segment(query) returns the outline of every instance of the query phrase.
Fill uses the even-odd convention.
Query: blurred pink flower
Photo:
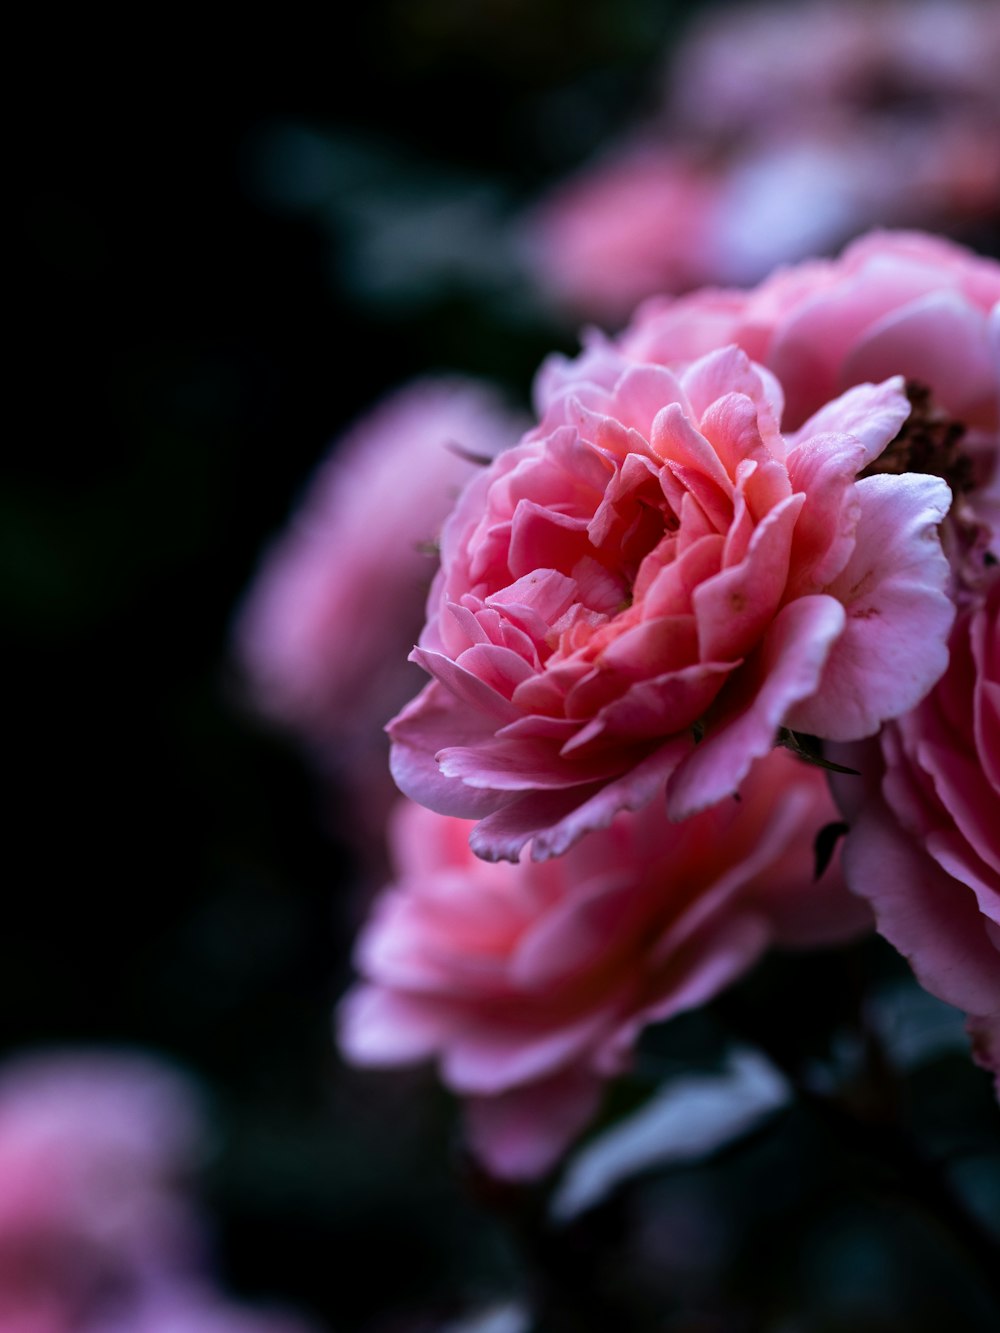
[[[152,1059],[133,1054],[84,1052],[26,1056],[9,1062],[0,1073],[0,1328],[77,1333],[93,1304],[139,1287],[164,1272],[191,1264],[199,1252],[202,1241],[200,1223],[187,1196],[187,1179],[202,1149],[202,1126],[196,1094],[179,1073]]]
[[[868,125],[920,123],[933,134],[936,125],[964,119],[995,125],[1000,114],[1000,92],[995,75],[1000,53],[1000,14],[992,0],[847,0],[807,0],[796,3],[715,6],[686,30],[665,79],[666,115],[688,133],[728,138],[783,136],[790,124],[825,127],[834,116],[843,122],[852,117]]]
[[[912,475],[857,478],[894,437],[910,410],[899,380],[858,387],[823,408],[792,437],[780,436],[781,392],[773,378],[730,347],[676,370],[629,361],[606,343],[594,342],[578,363],[550,366],[542,387],[543,420],[521,445],[502,454],[465,492],[443,531],[442,564],[429,605],[430,621],[413,656],[435,679],[391,724],[394,775],[405,793],[438,812],[479,819],[471,844],[480,856],[515,859],[529,838],[535,858],[561,854],[587,830],[607,825],[618,810],[638,808],[665,787],[671,817],[682,819],[735,791],[754,760],[769,751],[781,726],[832,739],[859,739],[919,701],[944,669],[953,608],[942,588],[949,572],[934,532],[951,499],[943,481]]]
[[[983,603],[964,611],[952,634],[949,670],[920,705],[881,733],[882,779],[867,791],[848,779],[838,782],[838,793],[851,822],[843,862],[850,887],[872,902],[880,932],[908,958],[920,982],[932,993],[967,1012],[977,1058],[997,1076],[1000,1095],[1000,576],[994,574]]]
[[[1000,10],[988,0],[886,0],[877,4],[821,0],[817,3],[713,7],[685,34],[672,52],[660,111],[553,188],[523,219],[524,249],[537,285],[566,312],[617,325],[643,296],[681,293],[706,284],[759,282],[775,265],[829,253],[873,226],[920,227],[960,234],[1000,222],[1000,172],[996,146],[1000,130]]]
[[[387,746],[381,727],[419,684],[419,674],[405,660],[423,621],[425,599],[438,561],[434,548],[441,524],[462,487],[490,457],[517,438],[521,425],[489,385],[461,378],[427,378],[402,386],[354,424],[320,467],[289,526],[268,551],[237,620],[234,641],[258,712],[298,733],[322,763],[349,773],[367,822],[376,833],[394,794],[386,772]]]
[[[156,1058],[135,1052],[80,1050],[21,1055],[0,1068],[0,1330],[4,1333],[316,1333],[312,1326],[290,1315],[234,1306],[215,1290],[205,1271],[205,1226],[194,1199],[194,1178],[204,1156],[206,1129],[197,1091],[180,1072]]]
[[[768,945],[811,946],[843,940],[871,922],[866,911],[845,892],[836,863],[815,884],[813,838],[836,814],[822,774],[776,751],[755,765],[737,800],[727,801],[680,824],[669,823],[660,804],[617,817],[608,829],[590,835],[559,860],[491,865],[475,859],[468,847],[468,824],[402,804],[392,827],[397,882],[383,895],[357,945],[356,963],[365,981],[346,996],[339,1013],[340,1043],[347,1058],[360,1065],[388,1066],[437,1057],[443,1080],[466,1100],[470,1137],[474,1150],[498,1176],[528,1177],[544,1173],[592,1117],[604,1082],[628,1067],[635,1042],[644,1026],[706,1002],[748,969]]]
[[[623,321],[640,299],[658,291],[684,291],[717,277],[717,252],[713,237],[719,189],[714,172],[672,146],[640,141],[610,152],[555,187],[522,221],[522,247],[536,282],[552,303],[574,314],[616,323]]]

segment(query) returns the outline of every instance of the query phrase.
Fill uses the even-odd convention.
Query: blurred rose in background
[[[271,545],[239,616],[235,639],[250,698],[260,713],[297,735],[322,769],[348,778],[354,831],[360,820],[376,844],[396,792],[388,772],[388,746],[381,728],[419,686],[421,673],[406,660],[423,624],[423,609],[437,565],[437,545],[441,526],[465,483],[520,435],[521,424],[497,388],[483,381],[441,376],[424,378],[396,389],[337,441],[311,481],[285,532]]]
[[[1000,90],[995,72],[1000,62],[1000,11],[988,0],[883,0],[870,4],[807,2],[712,9],[693,21],[669,56],[658,105],[644,123],[555,188],[526,223],[525,243],[536,282],[573,314],[619,324],[639,299],[659,291],[682,292],[698,285],[755,283],[777,265],[833,251],[872,225],[923,227],[973,241],[1000,218]]]
[[[146,1053],[73,1049],[25,1054],[0,1066],[0,1324],[6,1333],[229,1333],[310,1333],[299,1320],[239,1309],[216,1290],[209,1264],[209,1229],[196,1195],[196,1175],[206,1158],[208,1127],[200,1093],[185,1074]]]

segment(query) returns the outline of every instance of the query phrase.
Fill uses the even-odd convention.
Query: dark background
[[[123,27],[88,18],[25,31],[19,53],[25,91],[13,135],[14,418],[4,462],[2,599],[7,683],[8,909],[0,941],[0,1049],[113,1042],[141,1045],[176,1060],[206,1085],[219,1139],[206,1186],[217,1222],[222,1277],[240,1296],[277,1296],[321,1314],[336,1328],[375,1327],[382,1311],[463,1303],[471,1252],[483,1246],[447,1176],[450,1110],[425,1079],[413,1101],[345,1083],[332,1048],[330,1014],[349,977],[348,950],[360,909],[350,893],[352,858],[327,832],[327,799],[296,751],[242,709],[228,653],[230,621],[266,539],[280,527],[307,475],[341,427],[386,389],[428,367],[492,374],[524,400],[534,367],[556,334],[522,325],[515,339],[477,311],[473,293],[447,290],[410,309],[374,308],[352,295],[335,233],[268,196],[265,145],[291,124],[372,140],[416,166],[498,177],[517,198],[584,151],[633,101],[643,66],[657,58],[661,8],[634,4],[615,17],[598,4],[377,3],[314,19],[206,21],[164,12]],[[570,127],[561,147],[540,132],[553,106]],[[393,1258],[373,1296],[370,1263],[382,1249]],[[577,131],[574,105],[590,109]]]
[[[522,1289],[527,1273],[507,1228],[494,1219],[510,1202],[482,1194],[461,1157],[450,1104],[428,1075],[364,1076],[343,1070],[332,1048],[330,1014],[350,975],[349,946],[360,915],[351,852],[330,833],[330,800],[290,742],[271,732],[245,709],[227,650],[231,618],[259,557],[332,437],[383,391],[426,368],[490,375],[526,404],[531,375],[544,351],[574,346],[574,330],[462,282],[378,298],[352,271],[351,233],[274,179],[274,148],[306,126],[420,172],[492,181],[513,204],[528,198],[646,105],[663,50],[690,11],[682,5],[514,0],[380,2],[304,22],[283,12],[256,27],[244,15],[225,27],[164,12],[111,32],[84,21],[26,35],[21,52],[27,89],[13,127],[14,403],[2,495],[2,596],[7,685],[7,911],[0,939],[0,1050],[102,1042],[136,1044],[176,1060],[206,1087],[216,1134],[203,1188],[215,1222],[220,1280],[242,1299],[280,1298],[349,1333],[418,1333],[482,1300]],[[843,1255],[880,1231],[884,1198],[870,1205],[864,1152],[838,1156],[819,1123],[796,1111],[784,1138],[756,1140],[746,1157],[662,1184],[643,1217],[670,1216],[701,1189],[791,1252],[780,1268],[731,1237],[702,1275],[705,1290],[725,1278],[749,1323],[656,1322],[672,1329],[755,1328],[842,1285]],[[862,1290],[898,1286],[917,1256],[928,1272],[914,1297],[913,1328],[951,1313],[955,1287],[972,1286],[969,1328],[982,1316],[974,1277],[903,1204],[899,1233],[854,1266]],[[922,1121],[940,1132],[955,1098],[971,1098],[963,1133],[995,1147],[986,1080],[956,1056],[934,1075]],[[765,1014],[781,987],[795,986],[814,1013],[848,1003],[839,959],[775,965],[745,996]],[[813,1320],[803,1328],[895,1328],[902,1300],[866,1323]],[[797,1259],[793,1239],[820,1213],[826,1239]],[[761,1198],[761,1180],[798,1181],[782,1208]],[[857,965],[892,972],[896,964],[873,945]],[[715,1038],[695,1023],[677,1035],[678,1048]],[[591,1241],[617,1257],[612,1232]]]

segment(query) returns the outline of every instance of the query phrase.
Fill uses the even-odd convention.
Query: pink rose
[[[986,550],[1000,556],[1000,264],[939,238],[917,234],[876,232],[852,244],[838,260],[809,262],[777,272],[752,291],[704,291],[673,301],[653,300],[641,308],[621,339],[622,351],[638,360],[670,364],[733,342],[777,375],[786,398],[784,428],[794,428],[832,397],[857,384],[895,374],[931,391],[929,401],[918,406],[886,465],[945,475],[957,493],[945,539],[960,583],[977,583]],[[543,395],[548,380],[560,381],[570,372],[555,359],[540,378]]]
[[[874,232],[851,244],[837,260],[813,261],[779,271],[751,291],[711,290],[668,301],[655,298],[642,307],[620,341],[621,350],[638,360],[671,364],[734,342],[777,375],[785,395],[784,428],[795,428],[827,401],[855,384],[897,373],[930,386],[938,403],[969,429],[996,434],[1000,409],[1000,365],[990,340],[989,315],[1000,300],[1000,264],[945,240],[919,233]]]
[[[491,459],[518,429],[514,417],[490,387],[467,379],[420,379],[397,390],[351,428],[320,467],[287,530],[267,554],[237,624],[237,642],[259,709],[265,714],[291,726],[312,741],[341,737],[362,725],[377,730],[411,690],[413,678],[400,662],[422,621],[423,603],[436,566],[432,550],[442,523],[462,487],[478,469],[477,460]]]
[[[143,1056],[108,1052],[53,1053],[19,1057],[0,1069],[0,1328],[78,1333],[83,1312],[102,1306],[108,1291],[134,1290],[165,1272],[187,1266],[202,1248],[201,1225],[181,1183],[201,1153],[203,1128],[194,1091],[174,1069]]]
[[[395,795],[387,776],[383,724],[419,686],[419,674],[404,660],[422,624],[424,601],[437,564],[434,549],[441,525],[462,486],[479,470],[476,460],[492,457],[520,428],[513,415],[490,386],[461,378],[421,379],[400,388],[355,424],[321,465],[289,527],[267,553],[235,625],[236,649],[257,711],[297,732],[324,763],[350,770],[353,788],[365,794],[358,803],[375,833]]]
[[[785,3],[713,7],[688,29],[673,60],[665,92],[670,115],[681,122],[689,134],[708,134],[723,141],[752,137],[784,138],[790,127],[825,125],[833,117],[902,128],[919,122],[931,133],[941,123],[979,120],[984,129],[1000,115],[996,70],[1000,52],[1000,16],[990,0],[883,0],[877,5],[839,0],[809,0],[791,7]]]
[[[600,342],[561,378],[548,375],[542,425],[470,483],[443,531],[441,568],[429,601],[429,623],[413,656],[435,679],[391,724],[394,774],[404,793],[440,812],[480,820],[471,843],[482,857],[514,859],[530,838],[536,859],[563,853],[586,830],[606,826],[621,808],[636,809],[666,787],[670,817],[684,818],[730,795],[783,727],[837,740],[867,736],[918,701],[944,670],[953,606],[942,589],[949,573],[934,530],[951,501],[947,486],[931,476],[857,476],[882,452],[910,411],[899,380],[856,388],[827,406],[790,438],[780,436],[781,394],[773,378],[731,347],[676,370],[632,362]]]
[[[815,3],[713,7],[672,46],[661,106],[653,117],[559,184],[523,219],[527,257],[537,286],[565,311],[617,325],[641,297],[686,291],[703,284],[756,283],[776,265],[831,252],[871,226],[919,227],[962,235],[1000,222],[1000,182],[996,146],[1000,128],[1000,10],[988,0],[883,0],[877,5],[821,0]]]
[[[852,824],[843,855],[849,886],[872,902],[880,932],[907,957],[925,989],[968,1013],[977,1058],[1000,1078],[1000,575],[994,575],[984,602],[965,611],[953,629],[949,670],[918,708],[886,727],[880,736],[883,774],[880,786],[866,792],[847,779],[837,785]]]
[[[561,859],[512,865],[483,863],[469,852],[467,824],[405,803],[391,828],[398,879],[380,900],[357,946],[356,961],[365,982],[348,994],[340,1009],[340,1044],[347,1058],[362,1065],[388,1066],[435,1057],[445,1082],[466,1100],[472,1146],[497,1175],[529,1178],[547,1170],[595,1112],[603,1082],[627,1069],[635,1041],[645,1026],[706,1002],[748,969],[768,945],[814,946],[846,939],[870,920],[845,890],[835,864],[814,884],[814,835],[836,815],[823,775],[777,750],[754,766],[738,801],[727,801],[680,824],[670,824],[659,804],[617,818],[608,829],[588,836]]]
[[[717,276],[717,249],[713,235],[720,187],[714,170],[669,145],[639,140],[609,152],[551,190],[522,220],[522,243],[535,281],[552,302],[572,314],[616,323],[627,317],[638,300],[658,291],[685,291]]]

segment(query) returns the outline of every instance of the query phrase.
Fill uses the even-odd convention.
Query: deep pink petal
[[[789,556],[798,519],[805,496],[790,495],[756,527],[745,556],[741,562],[704,581],[694,592],[692,599],[697,621],[700,659],[705,662],[724,661],[747,655],[771,623],[783,599],[789,575]]]
[[[708,734],[678,768],[668,787],[668,810],[672,819],[681,820],[735,792],[754,760],[766,754],[775,742],[777,732],[800,701],[809,698],[817,688],[830,651],[843,630],[845,617],[842,606],[830,596],[805,597],[789,604],[778,614],[760,649],[745,666],[727,701],[725,691],[718,701],[719,717],[709,720]]]

